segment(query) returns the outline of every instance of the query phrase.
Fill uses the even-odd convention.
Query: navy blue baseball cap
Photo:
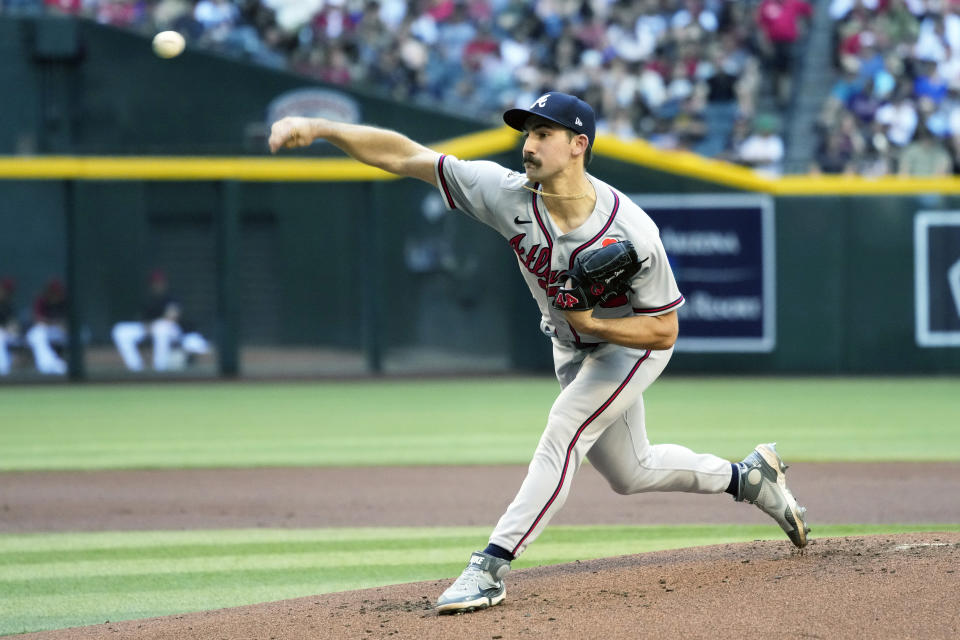
[[[506,111],[503,115],[504,122],[509,126],[520,131],[524,131],[524,126],[528,118],[532,115],[536,115],[556,123],[577,133],[586,135],[588,139],[588,146],[592,146],[595,135],[595,117],[593,109],[584,101],[572,95],[558,92],[551,92],[543,95],[527,109],[514,108]]]

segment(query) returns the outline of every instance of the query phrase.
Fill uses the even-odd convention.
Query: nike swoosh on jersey
[[[529,224],[533,221],[531,220],[521,220],[517,215],[514,220],[514,223],[518,225],[523,224]]]

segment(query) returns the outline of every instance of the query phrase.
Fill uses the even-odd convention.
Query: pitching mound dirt
[[[19,638],[84,640],[105,638],[194,639],[406,638],[431,639],[596,638],[600,639],[772,637],[829,638],[895,638],[954,639],[960,637],[960,533],[814,539],[804,554],[794,552],[788,542],[769,541],[642,554],[511,572],[506,602],[491,609],[459,616],[437,616],[431,604],[450,581],[421,582],[228,609],[24,635]]]

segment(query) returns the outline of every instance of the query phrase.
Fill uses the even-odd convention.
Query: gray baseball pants
[[[731,462],[709,454],[698,454],[685,447],[672,444],[650,445],[646,432],[642,394],[662,372],[674,350],[647,351],[606,344],[590,349],[580,349],[554,339],[554,364],[562,391],[552,406],[546,426],[519,491],[493,531],[490,541],[517,556],[539,535],[565,502],[575,474],[585,455],[615,491],[621,494],[661,491],[722,493],[731,481]]]

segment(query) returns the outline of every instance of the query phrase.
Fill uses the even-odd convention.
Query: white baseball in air
[[[181,34],[175,31],[165,31],[157,33],[153,39],[152,44],[153,49],[156,55],[162,58],[169,59],[177,56],[185,49],[185,39]]]

